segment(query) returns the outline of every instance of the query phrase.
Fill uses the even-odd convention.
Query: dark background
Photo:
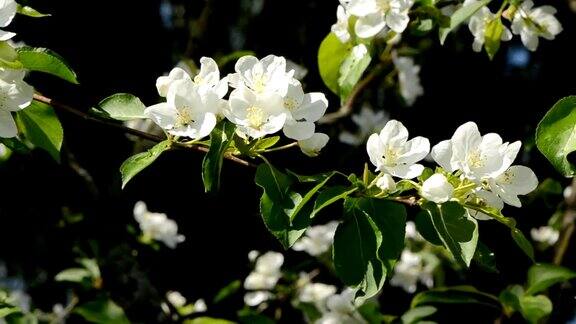
[[[133,143],[117,130],[93,124],[60,112],[65,132],[62,165],[57,165],[43,152],[15,156],[0,168],[1,190],[0,217],[1,221],[0,256],[8,265],[9,274],[21,273],[30,284],[29,290],[38,307],[48,310],[56,302],[65,302],[65,289],[51,280],[57,272],[74,265],[74,258],[81,256],[97,257],[103,269],[105,289],[124,307],[133,321],[149,322],[158,312],[158,301],[166,290],[178,290],[191,299],[202,297],[209,299],[229,281],[245,277],[250,270],[246,254],[251,250],[282,250],[280,246],[266,230],[257,211],[259,191],[253,183],[254,170],[228,162],[224,163],[222,190],[217,196],[204,195],[200,173],[202,155],[194,152],[175,151],[167,154],[133,180],[124,191],[120,190],[118,167],[133,151]],[[113,1],[109,0],[57,1],[29,1],[31,6],[54,15],[44,19],[18,17],[11,27],[30,46],[50,48],[65,57],[79,75],[80,86],[71,85],[49,76],[33,74],[29,80],[41,93],[84,110],[113,93],[126,92],[138,95],[147,106],[158,102],[155,86],[156,78],[169,70],[185,55],[197,61],[202,56],[217,56],[243,49],[255,51],[260,57],[270,54],[282,55],[307,67],[309,72],[305,80],[307,90],[329,92],[319,78],[316,60],[317,48],[335,20],[337,1],[316,0],[262,1],[258,12],[258,1],[210,1],[211,13],[202,15],[206,1],[173,1],[177,9],[173,19],[163,22],[160,12],[160,1]],[[433,33],[427,41],[409,35],[404,39],[414,48],[427,48],[417,60],[422,66],[421,76],[425,94],[413,107],[404,107],[392,90],[382,98],[373,95],[378,85],[366,93],[378,109],[385,109],[407,125],[412,134],[429,137],[432,143],[450,137],[457,126],[469,120],[477,121],[482,133],[497,132],[510,141],[520,139],[531,149],[535,126],[549,108],[561,97],[573,94],[576,85],[575,16],[565,1],[552,1],[565,30],[553,41],[541,40],[537,53],[530,53],[526,64],[514,64],[512,58],[525,54],[518,37],[503,46],[492,63],[484,53],[474,53],[471,48],[472,38],[466,27],[440,47]],[[530,262],[514,245],[506,229],[493,222],[481,222],[481,240],[496,252],[500,274],[491,274],[474,267],[466,275],[466,281],[482,290],[497,294],[508,283],[523,283]],[[293,152],[270,154],[273,163],[307,174],[335,168],[347,172],[359,172],[368,159],[363,147],[353,148],[337,142],[338,129],[351,126],[347,120],[323,130],[332,135],[332,141],[319,158],[311,159]],[[174,250],[163,248],[160,253],[138,245],[134,236],[127,233],[127,224],[134,226],[132,207],[137,200],[147,201],[150,211],[164,212],[177,221],[187,241]],[[506,214],[514,216],[526,234],[530,228],[546,223],[552,212],[542,200],[537,199],[526,209],[507,208]],[[541,180],[550,176],[559,178],[547,161],[533,148],[519,156],[519,162],[533,167]],[[410,298],[397,289],[386,287],[381,298],[384,312],[399,314],[407,308]],[[570,318],[574,307],[573,291],[565,290],[565,295],[551,294],[556,307],[552,323]],[[83,222],[71,224],[61,221],[65,211],[84,214]],[[239,304],[229,303],[210,312],[232,316]],[[566,253],[565,265],[575,267],[574,247]],[[340,217],[338,208],[328,210],[320,221]],[[448,277],[448,284],[462,283],[465,278],[454,274]],[[288,266],[299,261],[300,255],[288,252]],[[196,21],[201,16],[207,19],[189,29],[186,21]],[[93,181],[77,175],[79,167],[86,170]],[[338,109],[338,99],[333,95],[329,110]],[[538,260],[550,262],[550,253],[538,254]],[[554,196],[553,203],[561,202],[561,196]],[[446,318],[457,319],[456,311]],[[223,67],[226,73],[232,68],[231,64]]]

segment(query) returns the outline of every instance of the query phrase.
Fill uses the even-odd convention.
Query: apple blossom
[[[13,112],[24,109],[30,105],[33,99],[34,89],[24,81],[25,71],[6,68],[0,68],[0,137],[5,138],[9,138],[17,136],[18,132],[12,113]]]
[[[418,97],[424,94],[424,91],[421,85],[419,76],[420,66],[414,64],[414,60],[409,57],[397,56],[395,52],[392,57],[395,66],[398,72],[400,93],[408,106],[412,106]]]
[[[175,67],[177,68],[172,69],[168,75],[159,77],[156,82],[156,87],[158,92],[161,97],[167,97],[170,86],[175,82],[181,80],[191,80],[190,75],[186,71],[179,67]]]
[[[553,228],[549,226],[542,226],[540,227],[531,229],[530,233],[533,240],[540,243],[545,243],[550,246],[555,244],[557,241],[559,237],[559,232]]]
[[[357,306],[354,302],[356,291],[350,288],[345,288],[340,294],[336,294],[328,297],[326,304],[326,310],[320,319],[316,321],[316,324],[339,324],[343,323],[352,324],[362,324],[367,323],[357,310]]]
[[[294,71],[286,72],[286,62],[285,58],[272,55],[269,55],[260,60],[253,56],[246,56],[242,57],[236,62],[235,69],[235,73],[229,75],[228,79],[232,87],[237,89],[246,87],[258,95],[275,93],[283,97],[287,92],[289,84],[293,78]]]
[[[331,26],[331,30],[342,43],[347,43],[351,38],[349,30],[349,20],[350,16],[346,9],[343,5],[339,5],[337,9],[337,22]]]
[[[375,112],[371,109],[369,105],[363,105],[360,111],[360,113],[352,115],[351,119],[357,126],[357,133],[352,133],[344,130],[339,136],[340,141],[347,144],[357,146],[365,143],[369,135],[382,129],[389,120],[389,116],[386,112],[382,110]]]
[[[539,41],[538,37],[542,37],[549,40],[553,40],[562,30],[562,26],[555,16],[556,10],[554,7],[547,5],[533,8],[534,4],[532,0],[525,0],[517,9],[512,19],[512,32],[517,35],[520,35],[522,42],[526,48],[533,52],[538,48]]]
[[[446,177],[442,174],[436,173],[431,176],[423,182],[421,193],[422,197],[430,201],[440,204],[446,202],[452,198],[454,193],[454,188],[448,181]]]
[[[371,163],[376,167],[376,171],[381,171],[400,178],[409,179],[419,176],[425,168],[420,164],[415,163],[424,159],[430,150],[429,140],[423,137],[418,137],[408,140],[408,131],[404,125],[400,122],[395,120],[391,120],[385,126],[379,134],[372,134],[368,140],[367,145],[367,150]]]
[[[256,263],[254,271],[252,271],[244,281],[244,288],[248,290],[265,290],[274,288],[281,275],[280,269],[284,261],[284,257],[282,254],[275,252],[267,252],[256,259]]]
[[[413,0],[352,0],[349,4],[349,13],[359,18],[355,25],[355,33],[362,38],[370,38],[377,35],[387,27],[397,33],[402,33],[408,25],[409,21],[409,17],[408,13],[413,4]]]
[[[501,198],[505,202],[510,205],[517,207],[521,207],[521,203],[517,196],[520,195],[524,195],[529,193],[536,189],[538,185],[538,180],[535,174],[530,168],[523,166],[516,165],[510,167],[503,173],[494,178],[489,179],[489,183],[491,190]]]
[[[488,25],[492,20],[496,19],[496,15],[489,10],[487,6],[483,6],[470,18],[468,26],[470,31],[474,35],[473,50],[477,52],[480,52],[485,41],[486,35],[486,29]],[[504,26],[501,37],[501,41],[508,41],[512,39],[512,34],[508,28]],[[473,5],[479,1],[477,0],[467,0],[464,2],[464,6]]]
[[[293,250],[298,251],[304,251],[312,256],[318,256],[328,251],[332,245],[338,222],[333,221],[323,225],[313,226],[307,229],[305,233],[292,247]]]
[[[435,265],[432,263],[427,263],[423,258],[421,253],[414,253],[407,249],[402,252],[400,259],[394,268],[394,274],[389,282],[393,286],[398,286],[403,288],[407,293],[414,293],[416,290],[418,281],[419,281],[430,289],[433,285],[433,276],[432,276]]]
[[[185,306],[187,302],[187,300],[180,292],[176,291],[169,291],[166,293],[166,297],[168,301],[169,302],[175,307],[177,308]]]
[[[305,94],[299,81],[293,78],[290,83],[286,94],[283,99],[285,109],[288,111],[287,118],[283,128],[284,134],[289,138],[297,140],[304,140],[313,136],[315,129],[315,122],[323,116],[328,106],[328,102],[324,94],[317,92]]]
[[[384,173],[376,181],[376,186],[380,189],[385,192],[394,192],[396,189],[396,183],[390,174]]]
[[[328,134],[320,133],[316,133],[311,137],[307,139],[298,141],[298,145],[303,153],[310,157],[314,157],[319,155],[320,151],[325,147],[329,140]]]
[[[259,305],[275,297],[271,292],[267,291],[252,291],[254,292],[249,292],[244,295],[244,303],[248,306],[254,307]]]
[[[321,283],[312,283],[308,282],[299,290],[297,298],[299,302],[307,303],[311,303],[315,305],[320,309],[324,309],[326,302],[327,298],[328,298],[336,293],[337,289],[335,286]]]
[[[16,1],[12,0],[2,0],[0,3],[0,27],[4,28],[8,26],[12,21],[16,14],[17,10],[17,5]],[[0,41],[6,41],[10,39],[16,35],[15,33],[9,32],[0,29]]]
[[[155,213],[148,211],[145,203],[139,200],[134,207],[134,217],[139,224],[140,228],[144,235],[152,239],[160,241],[170,248],[174,249],[178,243],[184,242],[185,238],[184,236],[178,234],[178,227],[175,221],[167,218],[166,214],[159,213]]]

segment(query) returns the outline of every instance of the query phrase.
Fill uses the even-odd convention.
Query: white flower
[[[422,197],[428,200],[436,203],[441,204],[450,200],[453,196],[454,191],[454,187],[449,183],[446,177],[442,174],[436,173],[425,180],[422,186],[421,193]]]
[[[303,90],[302,86],[298,80],[293,79],[290,83],[286,94],[283,99],[284,107],[288,112],[286,121],[283,128],[284,134],[289,138],[297,140],[303,140],[308,139],[314,135],[315,129],[315,122],[323,116],[328,106],[328,102],[324,94],[318,92],[305,94]]]
[[[486,30],[488,23],[495,19],[496,19],[496,15],[491,12],[486,6],[483,6],[470,18],[468,26],[470,30],[474,37],[473,50],[477,52],[480,52],[485,41]],[[508,41],[512,39],[512,34],[508,28],[504,27],[501,37],[501,41]],[[468,0],[464,2],[464,6],[474,5],[479,0]]]
[[[267,252],[256,259],[256,265],[254,271],[252,271],[244,281],[244,288],[248,290],[262,290],[274,288],[281,275],[280,269],[284,261],[284,257],[282,254],[274,252]]]
[[[193,310],[195,314],[196,313],[205,312],[207,311],[207,306],[205,301],[203,300],[205,299],[199,299],[195,301]]]
[[[389,115],[384,111],[373,112],[369,105],[363,105],[359,114],[354,114],[351,118],[353,122],[357,125],[358,129],[357,133],[351,133],[347,131],[342,132],[339,137],[340,141],[347,144],[356,146],[364,144],[369,135],[382,129],[389,120]]]
[[[410,179],[419,176],[425,168],[421,165],[415,163],[426,157],[430,149],[429,139],[422,137],[416,137],[408,141],[408,131],[402,123],[395,120],[390,120],[379,134],[372,134],[368,140],[367,145],[367,152],[373,165],[376,166],[376,171],[380,171],[388,173],[399,178]]]
[[[572,186],[569,186],[565,188],[563,192],[563,196],[565,200],[569,200],[571,197],[573,193],[573,191]]]
[[[521,203],[517,196],[520,195],[524,195],[529,193],[536,189],[538,185],[538,180],[535,174],[530,168],[523,166],[516,165],[510,167],[503,173],[494,178],[488,180],[492,191],[508,204],[517,207],[521,207]]]
[[[176,291],[168,291],[166,295],[167,300],[175,307],[177,308],[185,306],[187,302],[187,300],[180,292]]]
[[[430,289],[433,285],[433,280],[432,273],[434,268],[432,264],[425,264],[425,263],[421,255],[414,253],[407,249],[405,249],[402,253],[401,257],[394,269],[394,274],[390,282],[391,286],[398,286],[403,288],[407,293],[414,293],[417,288],[417,282],[420,281]]]
[[[385,192],[392,192],[396,190],[396,183],[390,174],[384,173],[383,175],[376,180],[376,186],[380,189]]]
[[[483,179],[496,177],[506,170],[512,163],[520,149],[521,145],[520,140],[511,144],[507,143],[503,143],[501,138],[498,134],[492,133],[481,136],[477,126],[474,122],[468,122],[457,128],[451,140],[442,141],[432,148],[431,155],[438,164],[448,172],[453,172],[460,169],[468,179],[479,181]]]
[[[408,221],[406,222],[405,231],[405,238],[411,240],[417,241],[421,241],[425,240],[423,238],[417,230],[415,223],[412,221]]]
[[[286,62],[285,58],[272,55],[269,55],[260,60],[253,56],[245,56],[240,58],[235,65],[235,69],[236,73],[231,74],[227,77],[231,86],[236,89],[246,87],[253,91],[257,95],[275,93],[283,97],[287,92],[289,84],[293,78],[294,71],[286,72]]]
[[[17,10],[17,3],[13,0],[0,0],[0,27],[4,28],[8,26],[12,21],[16,14]],[[10,39],[16,35],[15,33],[9,32],[0,29],[0,41],[5,41]]]
[[[337,9],[337,22],[331,26],[331,30],[342,43],[347,43],[350,39],[349,24],[349,20],[350,16],[347,11],[345,7],[340,4]]]
[[[260,257],[260,252],[256,250],[251,250],[248,254],[248,258],[251,262],[255,262],[256,258],[257,259],[259,255]]]
[[[34,89],[23,80],[25,74],[25,70],[16,70],[5,68],[0,68],[0,138],[9,138],[17,136],[18,132],[14,119],[11,112],[19,111],[27,107],[31,104],[33,97]]]
[[[194,76],[193,81],[194,85],[200,88],[200,91],[211,91],[215,93],[219,98],[223,98],[228,91],[228,81],[227,77],[220,79],[220,74],[219,69],[216,62],[212,58],[206,57],[202,57],[200,60],[201,66],[200,70],[198,74]]]
[[[553,7],[548,5],[532,8],[534,4],[531,0],[526,0],[517,9],[512,20],[512,32],[520,36],[525,47],[531,51],[535,51],[538,47],[539,41],[538,37],[542,37],[549,40],[553,40],[557,34],[558,34],[562,31],[562,27],[560,23],[554,15],[557,10]]]
[[[249,292],[244,295],[244,303],[248,306],[254,307],[259,305],[266,301],[274,298],[274,296],[271,292],[265,291],[252,291],[254,292]]]
[[[549,226],[542,226],[538,228],[533,228],[530,233],[533,240],[537,242],[544,243],[548,245],[554,245],[557,241],[559,237],[559,232],[553,228]]]
[[[321,283],[306,283],[300,290],[297,297],[300,302],[309,303],[315,304],[319,309],[324,309],[326,300],[328,298],[336,293],[337,289],[335,286]]]
[[[140,228],[144,235],[156,240],[163,242],[164,244],[173,249],[179,243],[183,242],[185,239],[184,235],[178,235],[178,227],[175,221],[167,218],[166,214],[158,213],[153,213],[148,211],[145,203],[140,201],[135,204],[134,211],[134,217],[139,224]]]
[[[338,222],[332,221],[324,225],[320,225],[309,227],[306,231],[303,237],[298,240],[292,247],[293,250],[298,251],[304,251],[312,256],[318,256],[328,251],[332,245]]]
[[[328,134],[320,133],[315,133],[313,136],[307,139],[298,141],[298,144],[302,152],[308,156],[313,157],[319,155],[320,151],[325,147],[329,140]]]
[[[161,97],[167,97],[169,89],[174,82],[181,80],[191,80],[190,74],[181,68],[177,67],[170,71],[169,76],[162,76],[157,79],[156,83],[156,87],[158,92]]]
[[[355,33],[362,38],[369,38],[375,36],[387,27],[397,33],[402,33],[408,25],[409,21],[408,13],[413,4],[413,0],[351,0],[349,6],[349,13],[358,17],[355,27]]]
[[[217,122],[217,116],[221,111],[226,103],[215,91],[208,91],[204,88],[196,86],[194,82],[189,79],[183,79],[173,82],[168,91],[167,98],[167,102],[157,104],[145,109],[145,115],[169,133],[176,136],[188,137],[192,139],[199,139],[205,137],[211,133]]]
[[[367,323],[358,312],[357,307],[354,303],[355,293],[355,289],[347,288],[339,294],[328,297],[326,304],[326,312],[323,313],[321,318],[315,322],[317,324],[360,324]]]
[[[424,91],[421,85],[419,76],[420,66],[414,64],[414,60],[409,57],[398,57],[395,52],[392,57],[395,66],[398,71],[400,93],[408,106],[412,106],[418,97],[424,94]]]

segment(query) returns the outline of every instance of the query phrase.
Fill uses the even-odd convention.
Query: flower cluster
[[[247,277],[244,282],[244,288],[251,291],[244,295],[244,303],[249,306],[257,306],[270,299],[274,298],[274,294],[270,292],[276,285],[282,274],[280,270],[284,262],[284,257],[282,254],[275,252],[268,252],[264,254],[256,257],[252,254],[251,258],[255,258],[255,265],[254,269]]]
[[[513,38],[512,34],[519,35],[523,44],[528,50],[533,51],[537,49],[539,42],[539,36],[552,41],[562,30],[562,26],[555,16],[556,9],[551,6],[547,5],[534,8],[534,4],[532,0],[525,0],[519,6],[513,5],[502,16],[511,21],[511,30],[504,26],[501,35],[501,41],[509,41]],[[487,6],[483,6],[469,19],[469,28],[474,37],[473,50],[479,52],[485,42],[487,29],[490,23],[496,19],[500,19],[500,17],[490,11]],[[471,5],[479,1],[477,0],[465,0],[464,6]]]
[[[465,123],[457,129],[451,139],[440,142],[430,150],[430,144],[427,138],[419,137],[408,140],[408,131],[403,124],[395,120],[390,120],[379,134],[370,135],[367,145],[367,151],[372,163],[380,173],[373,183],[384,192],[391,193],[396,190],[396,184],[393,178],[412,179],[422,175],[425,166],[417,163],[429,154],[440,167],[434,174],[429,176],[419,187],[420,195],[425,199],[439,204],[452,200],[471,203],[478,206],[487,206],[499,212],[505,203],[517,207],[522,206],[518,196],[530,193],[537,187],[538,181],[533,171],[528,166],[512,165],[521,147],[521,141],[512,143],[504,142],[498,134],[492,133],[481,135],[476,124],[472,122]],[[469,210],[472,215],[480,219],[488,217],[480,212]]]
[[[184,235],[178,234],[178,226],[174,220],[167,218],[166,214],[160,213],[155,213],[148,211],[146,204],[141,201],[135,204],[134,209],[134,216],[143,234],[144,241],[149,240],[155,240],[160,241],[170,248],[174,249],[177,245],[185,240]]]
[[[301,83],[294,76],[295,70],[287,70],[286,58],[270,55],[260,60],[252,56],[241,57],[236,63],[234,73],[221,79],[217,64],[212,58],[203,57],[200,61],[201,65],[199,73],[193,77],[181,68],[174,68],[168,76],[160,77],[157,82],[158,93],[167,101],[147,108],[145,114],[168,133],[174,136],[198,140],[209,135],[219,120],[226,119],[236,125],[236,134],[245,139],[257,139],[282,131],[288,138],[296,140],[304,153],[313,157],[327,144],[328,136],[322,133],[316,133],[315,122],[323,116],[328,105],[325,95],[319,92],[305,93]],[[229,86],[233,89],[226,100]]]
[[[319,256],[329,251],[333,243],[335,234],[338,224],[335,220],[324,225],[313,226],[307,229],[305,233],[292,247],[293,250],[298,251],[304,251],[312,256]]]

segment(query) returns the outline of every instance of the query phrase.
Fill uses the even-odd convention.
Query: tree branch
[[[82,111],[39,94],[34,94],[34,100],[41,102],[76,116],[85,120],[121,130],[125,133],[133,135],[143,139],[158,143],[165,140],[165,138],[125,126],[123,124],[102,118],[96,117]],[[253,163],[239,158],[231,154],[225,154],[224,158],[244,166],[251,167],[257,167]],[[173,146],[180,148],[193,150],[206,153],[210,150],[206,147],[195,145],[187,145],[175,142]]]

